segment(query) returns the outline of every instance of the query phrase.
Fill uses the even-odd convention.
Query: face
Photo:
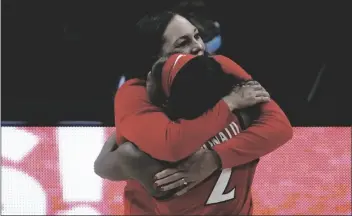
[[[193,25],[189,21],[183,17],[179,15],[175,15],[168,25],[163,35],[164,41],[160,55],[161,56],[168,56],[175,53],[181,53],[197,55],[203,55],[205,51],[205,45],[199,34],[198,29]],[[154,97],[156,97],[158,89],[157,88],[156,82],[153,78],[153,75],[149,72],[146,85],[148,95],[152,103],[158,99]]]
[[[181,53],[197,55],[203,55],[205,50],[205,46],[203,41],[200,36],[197,28],[193,25],[185,18],[179,15],[175,15],[173,19],[170,22],[165,31],[163,36],[164,38],[164,44],[162,47],[161,56],[166,56],[175,53]]]

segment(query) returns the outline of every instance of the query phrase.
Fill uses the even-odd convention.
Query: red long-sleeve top
[[[190,120],[180,120],[176,122],[171,121],[160,109],[149,102],[144,81],[137,79],[133,79],[126,82],[118,91],[115,97],[115,124],[118,137],[123,137],[134,143],[143,151],[157,159],[173,162],[183,159],[195,152],[211,137],[215,136],[221,130],[226,127],[227,121],[231,114],[231,112],[226,104],[221,100],[215,107],[196,119]],[[261,116],[248,129],[224,143],[214,147],[221,160],[223,168],[229,168],[243,164],[258,158],[274,150],[288,141],[292,136],[292,128],[287,118],[281,109],[273,100],[261,105]],[[213,56],[222,66],[224,72],[243,79],[251,79],[251,76],[246,73],[242,68],[230,59],[223,56]]]

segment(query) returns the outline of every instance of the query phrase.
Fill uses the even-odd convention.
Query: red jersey
[[[156,201],[158,215],[165,215],[247,215],[252,213],[252,201],[251,188],[258,160],[253,161],[233,168],[226,168],[213,174],[210,178],[203,182],[195,188],[180,197],[175,197],[166,201]],[[228,119],[227,126],[215,136],[207,141],[203,146],[205,148],[210,148],[213,146],[220,145],[226,141],[231,139],[239,134],[241,130],[237,117],[233,115]]]
[[[128,81],[120,88],[115,97],[115,121],[118,143],[126,139],[134,143],[143,151],[149,154],[156,159],[173,162],[178,161],[187,157],[199,149],[211,137],[215,136],[221,131],[228,126],[229,119],[234,118],[232,114],[225,103],[221,101],[212,109],[200,117],[193,120],[181,120],[177,122],[170,121],[166,115],[157,107],[150,104],[145,87],[145,82],[137,79]],[[218,154],[221,160],[223,169],[236,167],[242,165],[247,166],[249,162],[253,161],[274,150],[288,141],[292,136],[292,128],[286,116],[274,101],[271,101],[261,105],[261,115],[250,127],[241,133],[224,142],[220,145],[215,145],[213,148]],[[148,195],[141,185],[135,181],[128,179],[125,191],[125,214],[132,214],[157,214],[160,208],[155,209],[154,213],[151,212],[156,205],[160,206],[160,202],[156,203],[154,199]],[[243,69],[231,60],[222,56],[213,57],[221,64],[225,73],[230,73],[239,78],[246,79],[251,78]],[[209,184],[209,189],[213,188],[216,182],[213,182],[209,179],[205,184]],[[191,201],[185,200],[185,206],[189,206]],[[250,206],[250,203],[246,203],[245,206]],[[137,209],[134,213],[131,208]],[[256,169],[254,165],[252,169]],[[243,212],[247,212],[248,208]]]

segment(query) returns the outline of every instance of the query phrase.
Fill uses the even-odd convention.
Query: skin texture
[[[202,39],[199,34],[198,29],[187,20],[183,17],[179,15],[175,15],[173,19],[170,22],[165,31],[163,35],[165,43],[162,47],[161,56],[167,56],[174,53],[186,53],[196,55],[203,55],[205,50],[205,45]]]

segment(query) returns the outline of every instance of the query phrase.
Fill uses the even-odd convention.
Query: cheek
[[[202,46],[204,50],[205,48],[206,47],[204,42],[201,38],[200,41],[200,43]]]
[[[170,44],[166,42],[163,46],[162,48],[162,52],[160,53],[161,57],[165,57],[172,54],[174,51],[173,47],[171,46],[170,45]]]
[[[154,104],[155,105],[157,105],[159,98],[158,99],[158,94],[156,85],[152,84],[151,84],[147,86],[147,92],[150,102]]]
[[[153,90],[154,92],[153,87],[154,89],[152,81],[149,74],[148,75],[146,85],[146,89],[148,97],[149,97],[149,99],[150,101],[153,94]]]
[[[183,51],[180,51],[180,53],[189,54],[191,54],[192,48],[190,47],[186,47],[181,49]]]
[[[201,38],[200,40],[199,38],[198,43],[202,48],[204,50],[205,50],[205,46],[206,47],[204,42]]]
[[[190,54],[192,49],[189,47],[184,47],[182,48],[178,48],[173,50],[172,54],[178,53],[185,54]]]
[[[155,92],[155,88],[154,87],[151,83],[147,83],[146,87],[148,98],[149,96],[149,100],[152,100],[152,98]]]
[[[162,52],[162,56],[165,56],[163,57],[170,55],[179,53],[186,54],[190,54],[191,52],[191,48],[189,46],[180,48],[176,48],[172,47],[167,44],[168,45],[164,45]],[[203,45],[204,47],[204,44]]]

